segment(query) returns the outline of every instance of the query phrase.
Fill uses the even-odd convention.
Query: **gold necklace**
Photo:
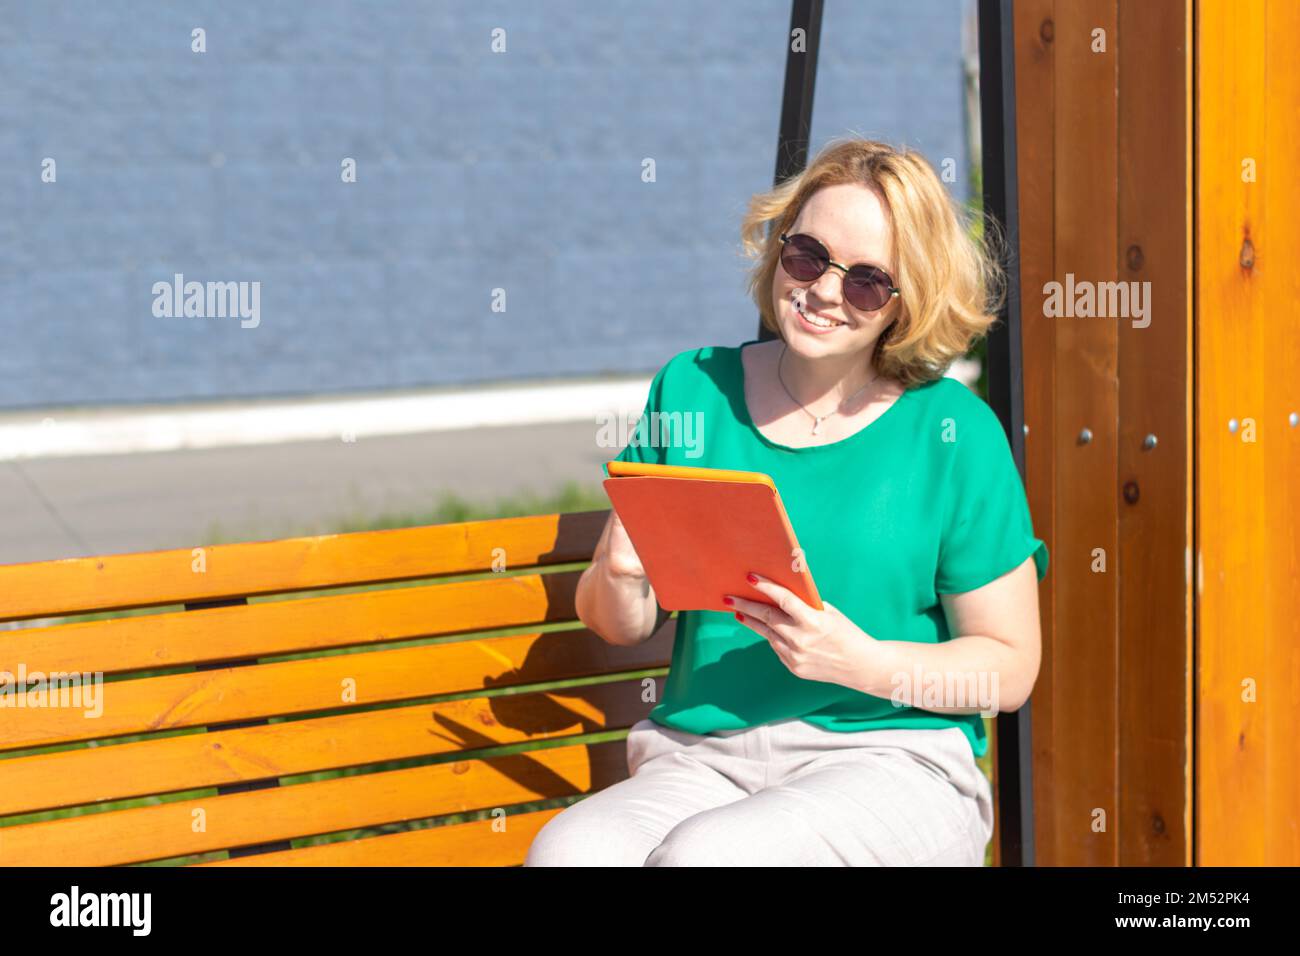
[[[796,404],[814,419],[811,435],[819,434],[820,425],[826,419],[839,412],[841,406],[859,395],[879,377],[879,371],[875,375],[852,395],[838,403],[836,408],[822,416],[818,416],[811,412],[791,393],[783,379],[781,372],[781,366],[788,346],[783,341],[783,349],[778,361],[778,379],[789,396]]]

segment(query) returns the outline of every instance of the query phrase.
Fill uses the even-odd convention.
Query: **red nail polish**
[[[745,616],[740,612],[735,612],[736,620],[744,622]]]
[[[734,606],[734,599],[729,596],[724,596],[722,600],[725,605],[730,606]]]
[[[751,584],[757,584],[758,580],[756,576],[751,573],[747,573],[746,580]]]

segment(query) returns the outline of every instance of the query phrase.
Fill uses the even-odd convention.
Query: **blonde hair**
[[[986,220],[980,240],[970,235],[970,215],[953,199],[925,158],[915,151],[857,137],[830,140],[803,172],[752,198],[740,230],[746,256],[757,260],[746,283],[765,327],[780,336],[771,291],[782,245],[778,236],[787,232],[805,202],[822,187],[841,184],[861,184],[880,190],[891,219],[898,288],[894,321],[879,335],[872,356],[880,375],[900,380],[907,387],[941,377],[955,358],[962,357],[996,320],[1004,292],[1005,278],[994,220]],[[774,227],[766,235],[763,228],[771,222]]]

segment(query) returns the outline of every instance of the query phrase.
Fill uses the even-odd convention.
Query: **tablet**
[[[765,473],[699,467],[651,464],[614,460],[607,463],[609,477],[602,483],[641,560],[660,606],[668,610],[713,610],[731,614],[736,610],[721,602],[725,593],[771,605],[773,600],[747,583],[745,576],[751,570],[786,587],[812,607],[822,609],[822,603],[775,484]]]

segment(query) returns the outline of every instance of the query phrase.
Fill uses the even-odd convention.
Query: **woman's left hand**
[[[834,683],[866,692],[887,685],[896,665],[892,654],[883,643],[872,637],[823,599],[823,610],[814,609],[788,589],[761,575],[751,572],[757,583],[750,582],[754,588],[768,596],[775,605],[749,600],[736,595],[725,595],[734,602],[730,606],[742,616],[741,623],[765,637],[785,666],[799,678]]]

